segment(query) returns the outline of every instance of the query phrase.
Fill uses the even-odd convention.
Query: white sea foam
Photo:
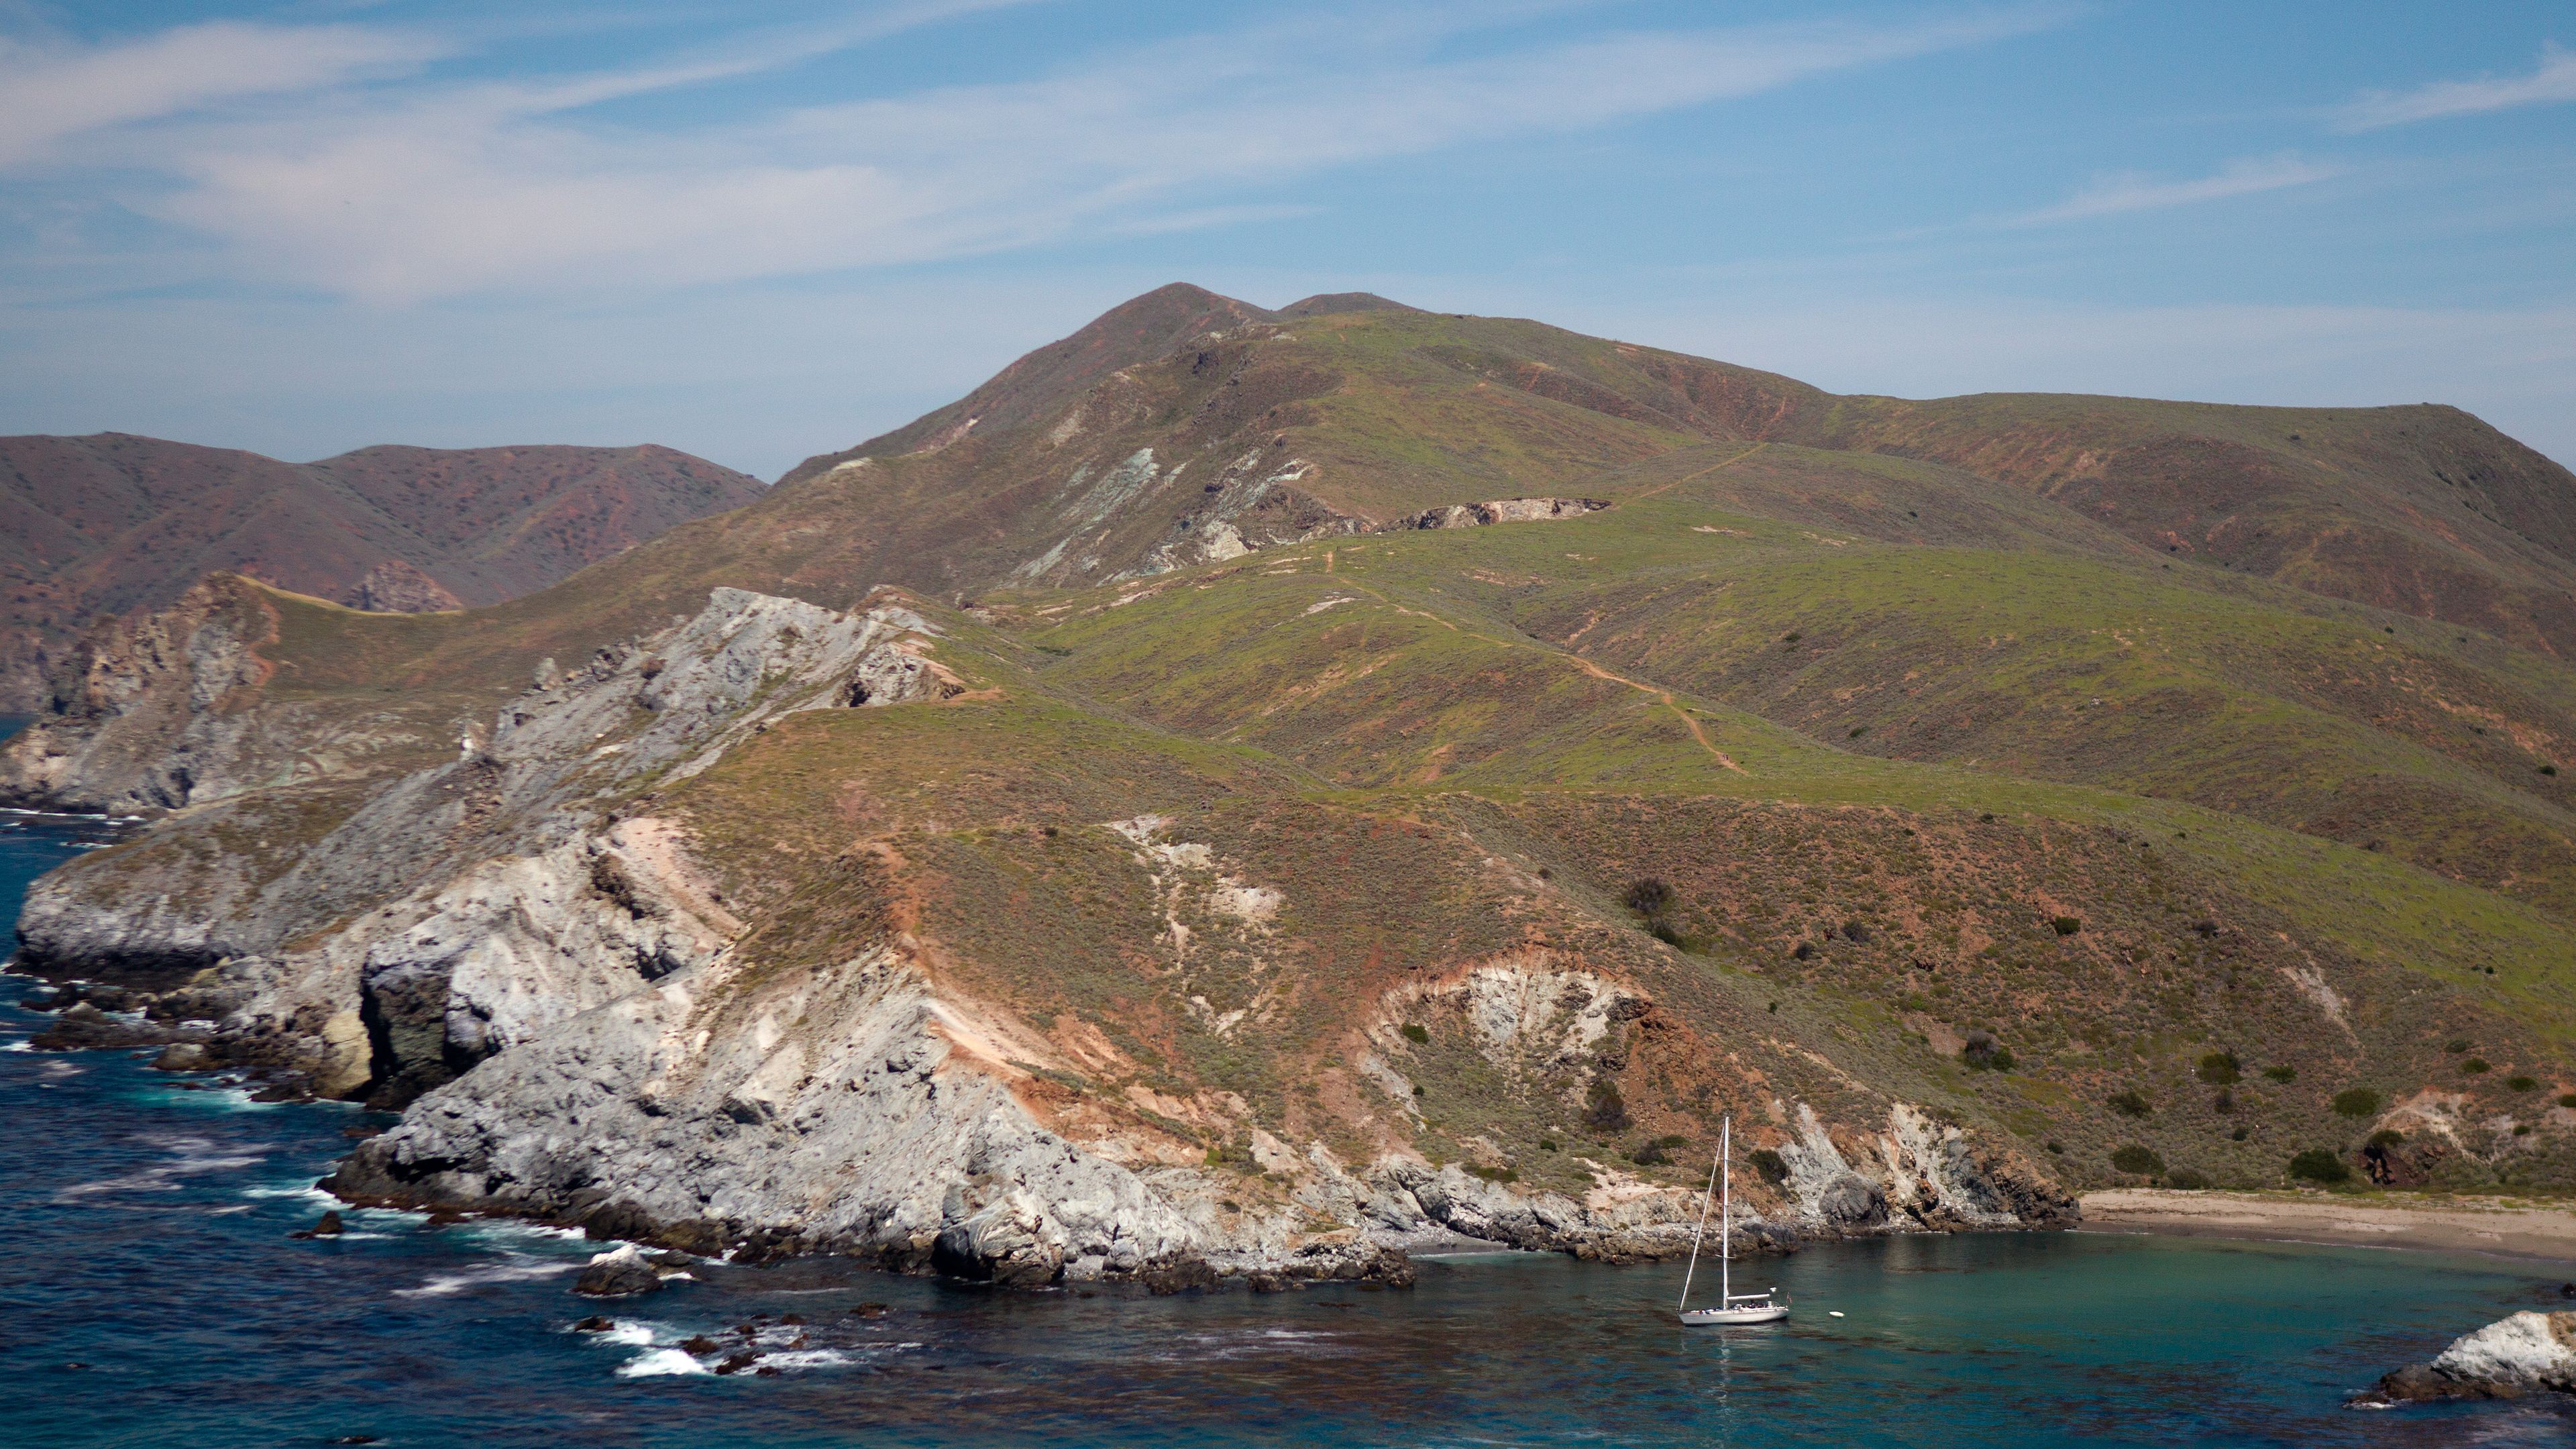
[[[4,1046],[0,1046],[0,1050],[12,1052],[31,1052],[35,1050],[28,1040],[22,1038],[9,1041]]]
[[[669,1330],[658,1325],[637,1321],[617,1321],[608,1329],[588,1336],[600,1344],[634,1347],[652,1346],[668,1335]]]
[[[642,1355],[618,1368],[617,1377],[628,1378],[666,1376],[707,1375],[713,1371],[688,1353],[676,1348],[662,1348]]]
[[[847,1364],[854,1361],[852,1354],[841,1350],[824,1348],[820,1349],[790,1350],[767,1353],[760,1358],[757,1365],[785,1370],[829,1367]]]
[[[279,1184],[245,1189],[239,1194],[247,1198],[264,1200],[283,1199],[299,1199],[337,1207],[339,1199],[317,1187],[309,1179],[290,1184]]]
[[[482,1285],[544,1278],[575,1270],[581,1265],[570,1262],[546,1262],[514,1256],[509,1260],[449,1274],[436,1275],[417,1287],[394,1291],[397,1297],[429,1297],[449,1295]]]
[[[215,1151],[210,1141],[194,1138],[162,1138],[153,1143],[173,1153],[169,1159],[116,1177],[68,1186],[57,1191],[52,1200],[58,1204],[77,1202],[84,1198],[110,1193],[176,1191],[181,1178],[251,1166],[264,1160],[264,1154],[223,1153]]]

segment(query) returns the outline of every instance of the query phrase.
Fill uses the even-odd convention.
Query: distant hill
[[[755,478],[667,448],[543,446],[449,450],[379,445],[302,466],[241,451],[110,433],[82,437],[0,437],[0,530],[12,543],[0,559],[0,709],[28,709],[42,696],[44,670],[90,617],[166,605],[208,573],[228,570],[355,607],[406,612],[490,604],[534,591],[686,520],[750,502],[764,491]]]

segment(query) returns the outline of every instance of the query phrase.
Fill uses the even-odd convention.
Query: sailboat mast
[[[1722,1306],[1731,1306],[1731,1164],[1727,1161],[1731,1154],[1731,1113],[1722,1122],[1720,1155],[1722,1192],[1721,1201],[1721,1242]]]
[[[1686,1309],[1688,1296],[1696,1265],[1696,1259],[1704,1233],[1711,1197],[1715,1190],[1721,1165],[1713,1161],[1711,1178],[1708,1188],[1704,1190],[1702,1214],[1695,1227],[1692,1249],[1679,1305],[1680,1309]]]

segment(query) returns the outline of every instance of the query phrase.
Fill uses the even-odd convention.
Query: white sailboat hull
[[[1676,1311],[1683,1326],[1733,1326],[1763,1324],[1787,1319],[1790,1307],[1776,1299],[1777,1288],[1738,1296],[1731,1292],[1732,1220],[1730,1156],[1731,1152],[1731,1112],[1722,1120],[1720,1145],[1713,1161],[1709,1189],[1704,1194],[1700,1222],[1693,1236],[1689,1266]],[[1709,1207],[1709,1197],[1723,1189],[1720,1234],[1721,1289],[1718,1307],[1690,1311],[1687,1305]]]
[[[1758,1324],[1786,1320],[1790,1311],[1786,1305],[1763,1304],[1724,1308],[1716,1308],[1684,1311],[1679,1316],[1683,1326],[1733,1326]]]

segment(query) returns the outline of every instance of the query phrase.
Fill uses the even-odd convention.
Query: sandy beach
[[[2084,1230],[2159,1233],[2495,1253],[2576,1263],[2576,1211],[2568,1206],[2526,1199],[2460,1197],[2405,1193],[2381,1193],[2356,1198],[2327,1193],[2191,1191],[2117,1188],[2083,1196]]]

